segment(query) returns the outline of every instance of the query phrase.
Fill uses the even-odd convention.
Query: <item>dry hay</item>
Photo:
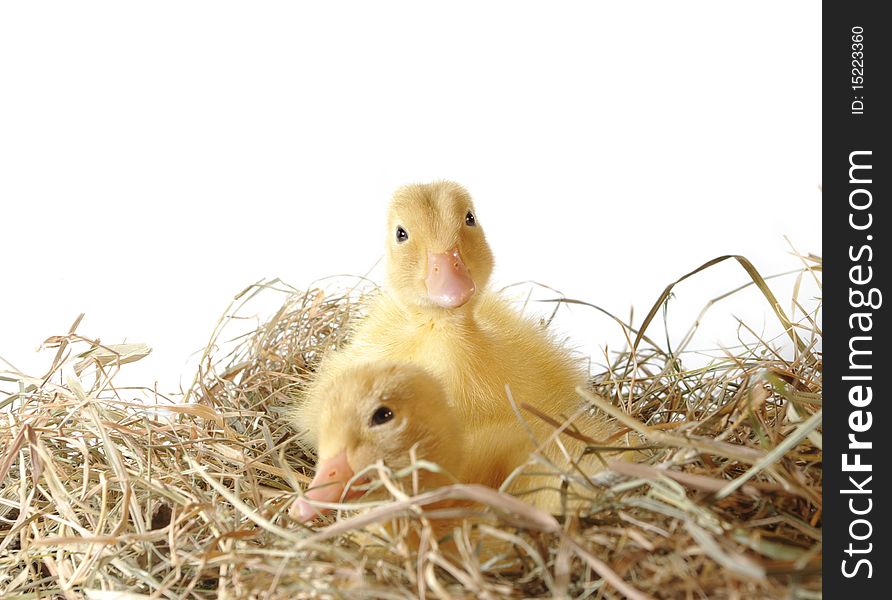
[[[618,354],[582,395],[599,408],[612,412],[647,442],[639,464],[611,463],[617,473],[588,482],[599,493],[587,511],[552,517],[502,494],[474,486],[458,486],[415,496],[393,483],[408,474],[378,470],[396,497],[365,510],[345,510],[313,529],[296,524],[285,514],[297,488],[311,479],[313,459],[294,443],[292,430],[280,416],[324,352],[347,338],[349,318],[362,306],[363,285],[335,295],[315,288],[302,293],[275,281],[254,285],[243,292],[217,327],[193,385],[183,397],[167,398],[151,389],[117,389],[113,377],[123,364],[146,355],[144,346],[103,346],[72,331],[46,341],[56,352],[51,367],[39,379],[8,371],[0,376],[4,392],[0,399],[0,598],[195,598],[408,597],[737,598],[819,598],[821,577],[821,379],[819,310],[808,313],[793,299],[792,323],[759,275],[746,260],[737,258],[787,327],[795,357],[787,360],[769,342],[752,343],[696,369],[684,370],[685,344],[669,352],[628,325],[629,351]],[[480,500],[480,509],[452,534],[454,553],[446,552],[428,535],[431,515],[421,515],[418,507],[444,495]],[[255,329],[225,340],[232,328],[245,328],[245,304],[255,295],[285,295],[281,310]],[[487,537],[509,542],[510,550],[500,557],[480,560],[474,543]],[[800,277],[820,279],[821,259],[804,256]],[[420,532],[422,543],[417,552],[399,536],[408,528]],[[402,525],[392,535],[368,525],[393,520]],[[671,293],[670,285],[642,325],[645,330]]]

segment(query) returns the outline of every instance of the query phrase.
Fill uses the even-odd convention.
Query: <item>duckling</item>
[[[412,457],[437,464],[441,470],[419,469],[412,483],[419,494],[450,483],[479,483],[493,487],[498,486],[516,458],[516,449],[499,443],[498,431],[474,429],[475,435],[467,435],[441,384],[427,371],[410,363],[379,362],[355,365],[343,371],[338,381],[326,389],[314,424],[318,437],[319,459],[316,475],[304,495],[291,506],[289,514],[301,523],[311,521],[327,509],[316,506],[314,501],[329,502],[349,501],[365,494],[346,484],[367,483],[369,478],[358,479],[357,475],[379,461],[395,470],[408,466]],[[401,540],[417,551],[423,533],[411,525],[407,527],[392,521],[371,525],[368,531],[359,533],[354,539],[364,546],[365,556],[375,556],[382,551],[380,539]],[[441,515],[427,521],[434,545],[448,556],[463,557],[450,534],[460,523],[460,517]],[[498,560],[509,553],[511,546],[507,541],[473,533],[478,560]],[[471,500],[446,499],[425,505],[424,512],[429,517],[442,510],[473,506]],[[489,451],[472,459],[468,452],[482,451],[481,440],[490,446]],[[478,518],[471,512],[472,522]]]
[[[469,474],[469,463],[462,460],[464,441],[463,429],[440,383],[424,369],[410,363],[381,362],[354,365],[342,372],[337,382],[332,382],[322,393],[323,401],[312,425],[316,433],[319,458],[316,475],[304,496],[310,500],[336,502],[360,497],[364,492],[344,489],[357,473],[380,460],[393,469],[408,466],[412,449],[416,458],[435,462],[444,472],[421,470],[418,475],[419,489],[428,489],[454,481],[466,481],[475,477]],[[319,512],[302,498],[291,507],[292,515],[302,521],[313,519]]]
[[[426,370],[410,363],[381,362],[354,365],[341,373],[341,377],[324,391],[324,398],[313,425],[317,433],[319,461],[316,474],[304,496],[295,502],[290,510],[292,516],[303,523],[323,512],[306,500],[334,503],[355,499],[363,495],[363,491],[347,487],[348,483],[361,484],[368,480],[356,481],[356,474],[379,461],[395,470],[408,466],[413,452],[415,458],[438,464],[442,471],[419,470],[417,482],[419,493],[450,483],[476,483],[498,488],[509,474],[525,464],[533,447],[530,439],[512,435],[514,428],[508,423],[470,427],[464,426],[440,382]],[[516,494],[529,493],[527,499],[540,506],[553,507],[559,497],[557,476],[536,474],[529,472],[510,483],[509,491]],[[436,508],[460,504],[456,502],[440,502]]]
[[[386,247],[387,281],[382,293],[371,303],[366,317],[357,324],[349,344],[325,357],[296,412],[296,422],[307,444],[318,447],[318,417],[326,393],[353,364],[371,361],[395,361],[415,364],[429,371],[441,384],[463,428],[486,445],[487,436],[476,433],[499,431],[498,442],[512,448],[528,448],[531,436],[540,440],[548,438],[554,427],[536,417],[528,418],[529,430],[520,423],[506,392],[507,385],[517,406],[526,403],[560,421],[577,413],[581,405],[575,387],[587,384],[588,369],[540,325],[518,313],[505,298],[487,288],[495,262],[469,193],[457,183],[441,181],[406,186],[396,191],[388,210]],[[582,434],[600,440],[617,430],[606,419],[589,418],[580,427]],[[568,464],[567,457],[581,450],[581,443],[566,439],[567,452],[554,442],[542,451],[550,459],[562,465]],[[470,454],[476,460],[481,453]]]

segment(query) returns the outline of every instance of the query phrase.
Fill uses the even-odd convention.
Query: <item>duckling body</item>
[[[472,310],[443,315],[407,311],[385,295],[373,303],[369,318],[358,327],[349,346],[331,355],[320,371],[319,381],[337,378],[337,372],[361,360],[399,360],[418,364],[433,373],[445,386],[461,419],[467,422],[485,422],[500,421],[515,414],[506,394],[507,384],[517,404],[525,402],[543,409],[567,410],[579,405],[575,387],[586,383],[585,366],[553,341],[548,333],[537,324],[519,315],[506,300],[491,292],[483,292]]]
[[[560,466],[568,466],[567,456],[578,458],[583,445],[562,435],[563,448],[554,442],[535,448],[553,432],[554,426],[521,410],[526,424],[519,422],[516,411],[525,403],[561,422],[575,415],[577,428],[591,438],[602,439],[616,430],[608,421],[584,415],[575,387],[587,384],[587,368],[538,323],[519,314],[504,297],[486,288],[494,262],[467,191],[452,182],[402,187],[392,200],[388,220],[388,282],[381,294],[370,305],[367,316],[356,327],[349,345],[325,357],[295,416],[305,439],[313,448],[319,446],[317,417],[326,393],[355,364],[365,362],[395,362],[417,365],[433,375],[444,387],[444,400],[457,418],[464,437],[462,444],[466,465],[460,480],[497,486],[536,449]],[[505,387],[509,387],[515,406],[510,401]]]

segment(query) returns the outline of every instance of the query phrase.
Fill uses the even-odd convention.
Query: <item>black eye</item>
[[[398,243],[402,243],[408,240],[408,234],[406,230],[402,226],[398,226],[396,230],[396,239]]]
[[[371,418],[371,426],[375,426],[383,424],[393,419],[394,415],[393,411],[389,408],[385,406],[381,406],[374,412]]]
[[[476,220],[474,216],[471,211],[468,211],[465,218],[466,225],[471,226],[476,226]]]

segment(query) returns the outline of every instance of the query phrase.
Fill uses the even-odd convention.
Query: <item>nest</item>
[[[152,389],[118,389],[115,374],[149,351],[139,344],[107,346],[72,331],[45,342],[55,353],[47,373],[35,378],[8,371],[0,375],[0,598],[275,598],[358,597],[789,598],[820,598],[822,499],[820,310],[785,314],[764,279],[742,257],[721,257],[687,276],[727,259],[738,261],[775,310],[792,351],[785,357],[773,342],[760,340],[716,357],[706,366],[685,369],[686,342],[673,349],[662,348],[645,334],[671,294],[671,284],[638,328],[621,322],[629,338],[629,349],[614,356],[582,394],[593,407],[610,413],[645,443],[637,463],[610,462],[610,476],[590,479],[594,500],[583,510],[553,516],[498,491],[463,484],[419,494],[397,484],[412,475],[377,469],[393,498],[366,506],[346,505],[326,522],[307,528],[289,519],[287,508],[312,476],[314,457],[298,444],[284,415],[324,353],[349,339],[349,324],[374,290],[363,281],[336,292],[324,287],[298,291],[273,280],[245,289],[217,326],[191,387],[178,397],[166,397]],[[432,517],[419,508],[443,496],[477,501],[451,532],[451,553],[430,535]],[[270,318],[245,332],[247,306],[258,296],[277,298],[281,308]],[[820,280],[821,259],[805,256],[798,276]],[[493,558],[478,552],[484,539],[500,540],[505,550]],[[412,533],[421,544],[406,543]]]

